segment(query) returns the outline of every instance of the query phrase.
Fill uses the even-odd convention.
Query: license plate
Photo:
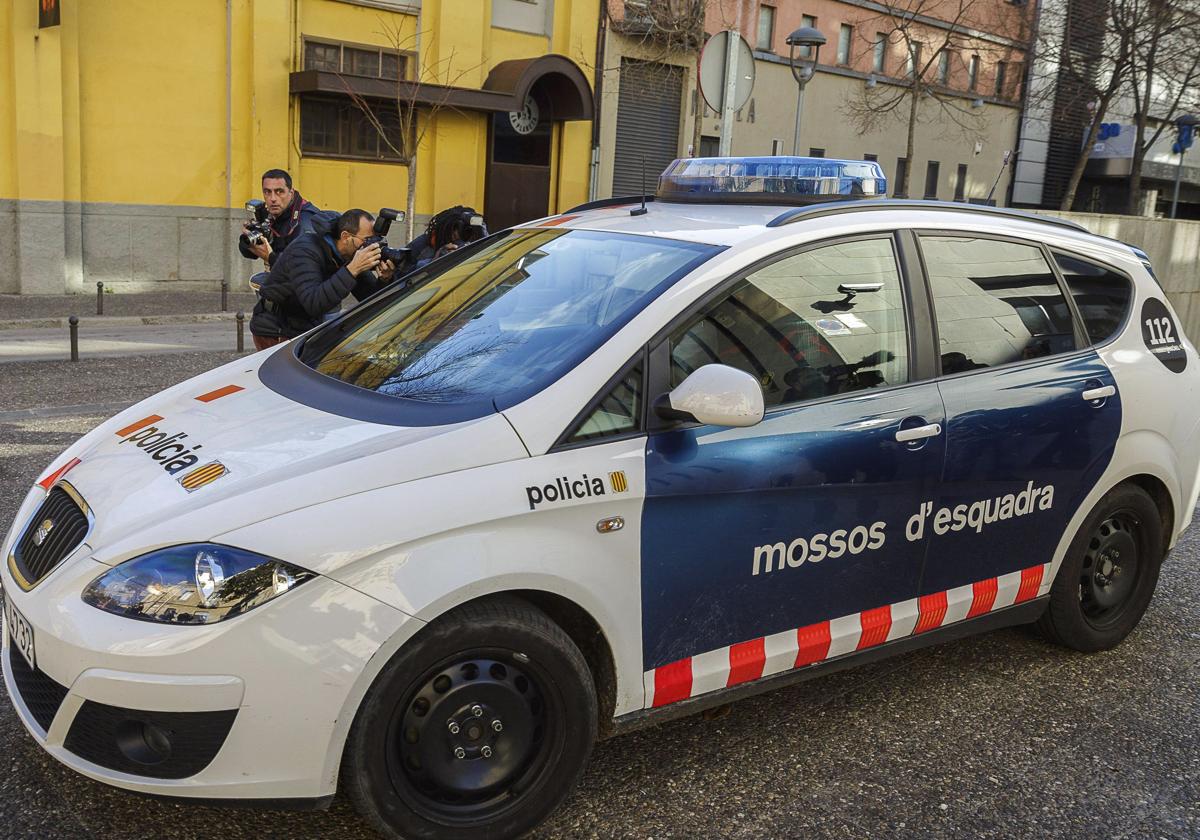
[[[36,663],[33,628],[15,607],[10,598],[4,598],[6,626],[11,645],[17,649],[32,669],[36,669]]]

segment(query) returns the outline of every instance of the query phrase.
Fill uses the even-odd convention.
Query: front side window
[[[500,235],[460,262],[448,259],[447,267],[399,294],[388,296],[317,332],[305,342],[299,359],[319,373],[367,390],[429,404],[490,404],[500,411],[544,389],[589,355],[668,286],[718,251],[719,247],[644,236],[557,229],[519,229]]]
[[[982,238],[923,236],[919,239],[933,294],[940,345],[942,373],[950,374],[1047,356],[1077,349],[1070,311],[1053,272],[1036,246]]]
[[[594,408],[587,414],[567,439],[567,443],[578,443],[594,441],[639,432],[642,426],[641,419],[643,392],[643,366],[639,361],[633,368],[605,393]]]
[[[676,386],[697,368],[709,364],[725,364],[750,373],[762,384],[766,408],[870,388],[903,383],[908,379],[908,345],[900,281],[891,238],[879,238],[826,245],[779,260],[739,281],[730,292],[687,322],[670,337],[671,386]]]
[[[1055,259],[1071,293],[1089,338],[1095,344],[1101,343],[1114,336],[1124,321],[1130,309],[1132,293],[1131,283],[1128,277],[1104,266],[1072,256],[1055,253]]]

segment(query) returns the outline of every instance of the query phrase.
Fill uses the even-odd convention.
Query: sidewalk
[[[104,295],[103,316],[96,316],[96,296],[94,288],[90,294],[68,295],[0,295],[0,329],[66,328],[69,315],[74,315],[95,325],[118,326],[144,324],[157,325],[175,323],[186,323],[234,317],[234,313],[239,309],[245,312],[248,319],[256,297],[249,291],[230,291],[228,295],[228,313],[221,313],[221,296],[219,291],[206,292],[166,290],[162,291]]]

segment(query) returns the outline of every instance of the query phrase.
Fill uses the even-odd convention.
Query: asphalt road
[[[536,836],[611,838],[917,837],[1200,838],[1200,525],[1178,545],[1163,573],[1156,597],[1138,630],[1116,651],[1088,656],[1057,649],[1022,630],[999,631],[874,664],[740,702],[725,717],[710,721],[697,716],[599,744],[579,790]],[[328,813],[287,813],[213,809],[148,800],[92,782],[65,769],[40,751],[0,696],[0,836],[27,838],[365,838],[373,835],[340,797]],[[52,456],[117,406],[228,359],[226,353],[83,361],[78,365],[26,363],[0,365],[0,518],[6,527],[22,494]]]

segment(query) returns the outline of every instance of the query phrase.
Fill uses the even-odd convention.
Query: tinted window
[[[965,237],[925,237],[921,237],[921,246],[934,297],[943,373],[954,373],[1075,350],[1076,346],[1069,309],[1055,277],[1038,247],[1009,242]]]
[[[300,359],[316,371],[364,389],[427,403],[492,403],[500,410],[532,395],[560,377],[599,346],[674,281],[716,252],[717,247],[651,237],[559,229],[524,229],[501,234],[464,260],[452,262],[402,294],[383,298],[365,312],[330,325],[306,341]]]
[[[601,399],[597,405],[584,419],[568,439],[570,444],[639,431],[641,427],[642,383],[642,366],[639,362],[630,372],[613,386]]]
[[[1124,321],[1130,306],[1132,289],[1130,281],[1126,276],[1106,267],[1071,256],[1055,253],[1055,258],[1083,320],[1089,339],[1094,343],[1101,343],[1114,335]]]
[[[725,364],[751,373],[762,385],[766,407],[907,381],[907,339],[900,283],[891,239],[885,238],[824,246],[782,259],[740,281],[726,296],[690,321],[670,338],[672,387],[679,384],[694,370],[709,363]]]

